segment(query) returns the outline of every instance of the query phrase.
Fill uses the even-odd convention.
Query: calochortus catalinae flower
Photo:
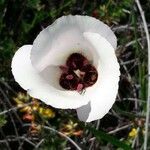
[[[15,54],[12,61],[12,72],[16,81],[18,82],[23,89],[27,90],[28,94],[35,98],[39,99],[47,104],[57,108],[68,109],[77,109],[77,114],[80,120],[88,122],[102,118],[110,109],[115,101],[118,89],[118,84],[120,72],[119,71],[119,65],[115,53],[117,42],[116,37],[109,27],[102,22],[94,18],[87,16],[70,16],[64,16],[58,19],[51,25],[41,31],[34,41],[32,45],[23,45]]]

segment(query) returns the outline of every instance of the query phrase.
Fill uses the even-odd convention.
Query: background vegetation
[[[16,0],[0,0],[0,150],[26,150],[30,149],[47,150],[55,150],[60,149],[65,150],[69,149],[98,150],[128,150],[133,149],[138,150],[143,149],[144,137],[147,131],[145,131],[146,106],[148,80],[148,58],[146,37],[142,19],[135,1],[131,0],[94,0],[92,1],[84,0]],[[93,16],[103,21],[109,25],[118,37],[118,47],[116,52],[121,68],[120,86],[116,102],[108,114],[100,120],[85,124],[77,120],[76,113],[72,110],[60,110],[47,106],[40,101],[32,98],[27,95],[14,80],[14,79],[11,73],[11,60],[16,50],[21,46],[25,44],[31,44],[40,31],[45,27],[49,25],[59,17],[68,14],[76,14]],[[150,28],[150,2],[146,0],[141,1],[141,5],[145,13],[148,28]],[[147,149],[150,149],[150,139],[149,141]]]

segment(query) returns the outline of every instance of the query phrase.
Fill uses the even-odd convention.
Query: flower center
[[[73,53],[67,58],[66,65],[62,66],[60,66],[60,68],[62,71],[62,73],[60,77],[59,83],[61,86],[63,88],[67,90],[75,90],[79,92],[83,91],[84,89],[93,85],[96,83],[98,77],[98,73],[95,67],[91,64],[89,60],[81,54],[79,53]]]

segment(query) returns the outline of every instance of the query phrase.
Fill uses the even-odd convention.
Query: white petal
[[[91,55],[92,48],[90,44],[84,39],[83,34],[85,32],[90,32],[97,33],[104,37],[110,42],[112,46],[116,49],[116,45],[117,41],[115,36],[114,34],[108,26],[102,22],[92,17],[86,16],[74,16],[68,15],[70,16],[64,16],[58,19],[50,26],[45,29],[38,35],[33,44],[33,47],[31,53],[31,60],[33,65],[36,69],[40,71],[44,70],[47,66],[52,65],[60,65],[65,64],[66,59],[71,53],[80,51],[90,59],[92,60],[92,53]]]
[[[33,67],[31,63],[30,56],[32,45],[24,45],[26,46],[22,46],[15,54],[12,61],[12,72],[16,81],[20,84],[21,87],[28,91],[29,94],[35,98],[37,98],[41,100],[47,104],[57,108],[67,109],[68,108],[77,108],[88,103],[88,99],[84,96],[80,95],[76,92],[62,91],[55,88],[49,85],[46,80],[43,79]],[[54,76],[56,75],[54,74],[51,74],[51,76],[49,76],[50,79],[52,75]]]
[[[85,38],[90,42],[97,51],[99,54],[99,63],[97,68],[98,72],[98,81],[91,88],[87,88],[86,91],[86,95],[90,98],[90,102],[85,106],[83,106],[77,109],[77,113],[80,120],[88,122],[102,118],[110,109],[115,101],[116,96],[118,91],[118,85],[120,73],[119,69],[119,65],[116,58],[114,49],[108,41],[104,38],[98,34],[94,33],[84,33]]]

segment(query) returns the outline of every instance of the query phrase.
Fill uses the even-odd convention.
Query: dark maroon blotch
[[[86,57],[85,58],[82,54],[78,53],[74,53],[72,54],[68,57],[68,58],[66,62],[66,64],[68,67],[73,69],[74,70],[80,69],[85,65],[89,63]]]
[[[95,67],[88,61],[86,57],[79,53],[72,53],[68,58],[66,62],[66,67],[65,65],[60,66],[61,71],[62,69],[62,74],[61,74],[59,83],[64,89],[69,90],[77,90],[75,91],[81,92],[86,88],[91,86],[95,84],[98,78],[98,73]]]

